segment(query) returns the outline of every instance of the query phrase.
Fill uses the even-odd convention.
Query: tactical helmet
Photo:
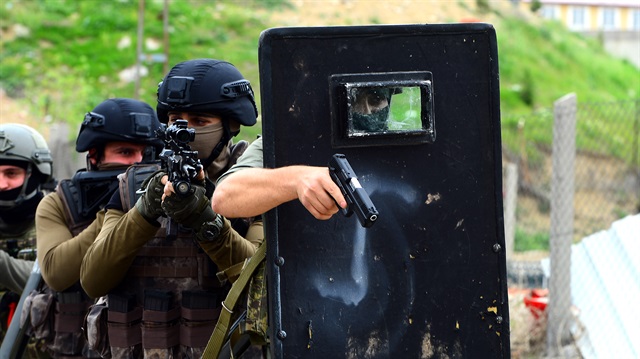
[[[0,164],[7,165],[13,165],[25,168],[27,176],[22,186],[11,190],[0,192],[0,210],[12,210],[14,214],[22,215],[20,212],[16,212],[16,208],[26,201],[31,200],[35,200],[41,186],[52,179],[52,158],[51,153],[43,136],[31,127],[20,124],[11,123],[0,125]]]
[[[164,144],[162,140],[157,137],[156,133],[162,126],[158,120],[155,112],[151,106],[141,101],[125,98],[115,98],[104,101],[86,114],[76,141],[76,151],[81,152],[87,151],[92,148],[102,149],[107,142],[119,141],[140,143],[152,146],[156,149],[156,153],[160,153]]]
[[[33,128],[22,124],[9,123],[0,125],[0,163],[19,161],[31,163],[34,167],[41,175],[41,183],[44,183],[50,179],[52,175],[52,156],[47,144],[43,136]]]
[[[159,83],[157,97],[157,112],[159,120],[163,123],[168,123],[168,111],[200,112],[216,114],[226,121],[233,120],[245,126],[254,126],[258,114],[251,85],[232,64],[224,61],[212,59],[196,59],[179,63],[172,68],[163,80]]]

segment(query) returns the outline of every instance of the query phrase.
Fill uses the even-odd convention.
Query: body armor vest
[[[104,207],[112,195],[118,187],[117,176],[125,170],[119,169],[120,170],[98,171],[87,171],[83,170],[76,172],[73,178],[60,181],[57,188],[57,192],[64,204],[68,227],[75,236],[84,230],[96,217],[96,213]]]
[[[90,313],[88,319],[97,327],[98,317],[108,310],[108,320],[107,324],[108,340],[101,340],[104,346],[109,342],[111,357],[142,358],[200,358],[215,327],[221,308],[220,304],[228,292],[229,284],[222,285],[216,275],[218,268],[197,243],[193,231],[163,217],[160,221],[161,227],[154,236],[139,251],[123,281],[106,296],[106,303],[95,309],[95,317]],[[131,166],[119,179],[121,202],[125,213],[132,208],[140,195],[137,191],[141,186],[142,182],[160,168],[157,164]],[[248,220],[240,219],[231,223],[240,235],[245,236],[248,226]],[[246,141],[241,141],[231,157],[233,164],[246,147]],[[213,184],[207,180],[208,196],[213,192]]]
[[[100,358],[100,354],[93,350],[89,349],[83,329],[83,322],[86,314],[93,301],[84,291],[79,282],[61,292],[53,291],[43,281],[38,290],[31,292],[25,303],[21,317],[25,321],[29,310],[33,336],[43,342],[48,352],[55,357],[75,358]],[[73,178],[60,181],[56,190],[63,204],[67,226],[75,237],[79,234],[95,220],[98,211],[102,209],[118,186],[117,177],[123,170],[111,171],[78,171]]]

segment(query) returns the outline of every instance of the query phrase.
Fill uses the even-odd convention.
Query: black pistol
[[[330,160],[328,167],[331,177],[340,189],[347,202],[347,208],[341,210],[343,214],[347,217],[351,216],[355,212],[362,226],[366,228],[370,227],[375,223],[378,218],[379,214],[375,206],[371,200],[368,194],[362,187],[359,182],[355,173],[349,163],[345,155],[341,154],[334,154]]]

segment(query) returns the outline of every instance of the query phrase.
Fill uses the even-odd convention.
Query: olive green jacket
[[[96,240],[87,251],[81,269],[81,283],[86,293],[90,296],[96,298],[107,294],[123,280],[141,248],[150,240],[155,237],[160,228],[150,223],[134,207],[125,213],[116,209],[108,209],[106,213],[103,227]],[[261,221],[259,228],[255,226],[251,229],[246,239],[239,235],[231,226],[229,221],[225,219],[223,228],[217,240],[208,242],[199,242],[199,245],[218,267],[224,269],[241,262],[252,256],[263,239]]]
[[[50,288],[56,291],[63,291],[80,280],[80,267],[85,254],[98,235],[103,224],[104,216],[104,211],[99,211],[92,223],[75,237],[67,224],[66,210],[60,196],[56,193],[51,193],[44,197],[40,203],[36,212],[37,246],[37,259],[41,268],[43,279]]]

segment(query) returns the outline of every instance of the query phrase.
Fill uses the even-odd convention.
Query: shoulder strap
[[[250,281],[251,278],[261,262],[266,258],[266,241],[263,241],[253,256],[249,260],[246,267],[242,271],[238,279],[233,284],[226,298],[222,303],[223,309],[220,314],[219,318],[211,337],[203,353],[203,358],[208,359],[217,359],[227,337],[229,331],[231,320],[231,316],[238,300]]]

